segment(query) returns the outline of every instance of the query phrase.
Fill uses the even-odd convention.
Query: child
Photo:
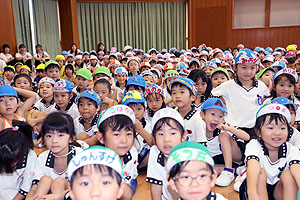
[[[139,155],[138,158],[138,162],[139,164],[138,169],[142,169],[142,168],[147,166],[148,160],[148,155],[150,148],[153,144],[153,142],[151,134],[149,134],[151,131],[150,126],[150,122],[145,120],[144,116],[145,112],[145,100],[143,96],[140,92],[134,90],[126,93],[122,100],[122,104],[128,106],[134,111],[136,119],[135,128],[137,135],[135,139],[134,146],[137,150]]]
[[[257,73],[256,77],[259,81],[260,80],[265,83],[265,84],[268,88],[270,92],[272,91],[273,87],[273,82],[272,82],[274,74],[275,74],[275,69],[272,67],[268,67],[266,68],[265,68],[258,73]]]
[[[151,122],[152,120],[153,115],[159,110],[166,107],[165,103],[164,102],[164,93],[163,89],[159,86],[155,84],[152,84],[148,86],[144,94],[147,104],[147,109],[145,115],[145,119]]]
[[[39,64],[36,68],[36,76],[34,80],[34,82],[38,85],[40,80],[44,77],[46,76],[44,71],[45,65],[46,64]]]
[[[17,62],[14,66],[15,71],[18,75],[20,73],[20,69],[23,65],[23,63],[19,62]]]
[[[145,88],[146,88],[150,85],[154,83],[155,79],[155,78],[152,72],[150,71],[143,71],[141,74],[143,78],[144,78],[146,83]]]
[[[164,80],[165,85],[163,86],[165,86],[164,90],[165,98],[165,104],[169,107],[173,107],[171,108],[175,107],[174,103],[172,101],[170,86],[170,83],[177,79],[179,77],[179,73],[175,70],[168,70],[165,75],[165,82]]]
[[[4,73],[3,73],[6,86],[7,85],[11,85],[11,84],[13,81],[15,74],[15,70],[13,66],[7,65],[9,66],[5,66],[4,69]]]
[[[284,106],[280,104],[266,104],[259,109],[256,115],[255,132],[259,139],[253,139],[247,144],[245,153],[247,165],[247,180],[241,185],[240,193],[247,192],[249,199],[296,199],[297,195],[298,187],[300,180],[299,176],[300,166],[300,153],[298,149],[287,142],[288,136],[289,125],[291,118],[289,110]]]
[[[143,94],[145,92],[145,88],[146,84],[145,79],[140,75],[134,75],[130,77],[129,78],[127,82],[126,87],[126,88],[125,92],[132,91],[132,90],[136,90],[141,93]]]
[[[185,123],[185,127],[188,132],[188,137],[189,141],[199,142],[202,143],[206,143],[207,141],[205,135],[205,123],[204,123],[196,109],[192,105],[193,101],[195,101],[197,93],[196,85],[195,84],[191,79],[180,77],[172,82],[170,86],[172,98],[172,100],[176,106],[178,111],[180,114],[184,119]]]
[[[204,121],[206,125],[207,148],[212,156],[215,163],[225,165],[224,169],[216,180],[216,185],[221,186],[229,186],[234,179],[234,171],[232,167],[232,161],[239,162],[243,161],[243,156],[245,148],[244,141],[250,140],[250,136],[244,131],[236,128],[232,126],[224,124],[224,120],[223,118],[227,113],[225,106],[221,100],[217,98],[210,98],[202,104],[200,115]]]
[[[197,95],[195,100],[193,104],[193,107],[194,105],[196,109],[200,111],[200,106],[201,108],[202,103],[208,99],[210,95],[212,87],[211,86],[211,82],[204,71],[199,69],[194,69],[196,70],[192,70],[187,78],[189,78],[195,82],[197,90]]]
[[[27,65],[22,65],[20,69],[20,74],[26,74],[30,76],[31,70]]]
[[[76,105],[71,100],[73,96],[72,89],[73,89],[73,85],[70,81],[62,79],[62,80],[57,81],[52,89],[53,94],[54,98],[55,105],[51,108],[49,112],[51,113],[54,112],[61,112],[69,114],[73,119],[77,118],[79,115],[78,109]]]
[[[75,83],[76,78],[75,73],[75,68],[73,64],[69,63],[65,66],[63,79],[68,80],[74,85]]]
[[[179,144],[172,149],[169,158],[167,162],[168,180],[170,185],[173,190],[178,191],[180,199],[186,199],[209,200],[213,199],[218,200],[226,200],[222,195],[215,193],[211,191],[215,184],[217,173],[214,169],[214,161],[211,156],[209,152],[204,145],[197,143],[186,141]]]
[[[0,199],[24,199],[29,191],[30,189],[33,176],[35,169],[37,157],[33,149],[32,134],[32,130],[31,126],[24,122],[13,120],[13,127],[5,129],[0,132],[0,182],[1,180],[0,188],[1,192],[0,195]]]
[[[152,146],[150,150],[148,165],[147,173],[147,177],[146,181],[151,184],[151,196],[153,200],[160,199],[166,200],[173,199],[178,199],[178,197],[173,190],[168,187],[167,174],[166,164],[172,148],[186,140],[187,136],[187,132],[185,128],[184,121],[180,114],[175,110],[171,108],[163,108],[154,114],[151,126],[152,132],[153,137],[156,145]]]
[[[216,88],[217,87],[223,83],[229,80],[229,75],[227,70],[223,68],[219,67],[218,68],[214,70],[211,72],[211,76],[212,88]]]
[[[120,198],[123,194],[125,185],[122,179],[123,172],[122,167],[121,161],[119,157],[115,152],[108,148],[100,146],[94,146],[78,154],[69,162],[68,169],[68,174],[70,182],[69,191],[70,189],[70,196],[72,200],[90,199],[97,198],[109,200],[116,200]],[[103,159],[97,159],[99,155],[103,155]]]
[[[75,132],[78,140],[82,140],[86,142],[89,146],[94,146],[97,142],[96,134],[97,130],[97,126],[96,125],[99,117],[97,113],[100,103],[101,105],[101,100],[99,96],[98,96],[96,92],[90,90],[86,90],[78,96],[76,100],[78,108],[80,115],[78,118],[74,119]]]
[[[68,114],[57,112],[48,115],[43,123],[42,128],[41,137],[43,143],[47,146],[48,150],[39,155],[36,168],[35,175],[32,182],[32,187],[28,196],[33,199],[38,198],[56,197],[58,199],[62,199],[67,191],[68,186],[68,182],[67,165],[69,162],[81,149],[70,144],[75,138],[74,126],[73,122]],[[49,191],[52,193],[48,195]]]
[[[53,93],[52,89],[55,83],[56,82],[52,79],[48,77],[45,77],[41,79],[39,83],[39,95],[41,98],[34,104],[33,108],[36,110],[47,113],[48,114],[54,105]]]
[[[201,68],[206,74],[210,79],[211,76],[211,72],[216,69],[217,69],[217,65],[214,63],[210,61],[208,61],[204,63],[201,67]]]
[[[122,67],[118,67],[115,71],[115,75],[114,77],[116,81],[115,87],[116,85],[117,89],[117,96],[118,102],[120,102],[123,96],[124,92],[126,88],[127,81],[128,75],[128,70],[127,72],[126,68]]]
[[[133,146],[135,135],[135,129],[134,125],[136,120],[135,115],[133,111],[130,107],[123,105],[116,105],[102,112],[97,124],[99,131],[97,134],[97,138],[100,143],[113,150],[120,156],[122,163],[123,169],[123,173],[122,177],[126,184],[122,198],[123,199],[131,199],[136,190],[137,184],[137,166],[138,154],[136,150]]]
[[[48,61],[47,61],[45,65],[45,72],[46,76],[52,78],[55,82],[59,81],[60,69],[60,65],[55,61],[50,61],[52,60]]]
[[[22,121],[24,121],[23,117],[26,111],[30,109],[34,102],[36,97],[36,93],[18,88],[13,88],[12,86],[6,85],[1,85],[0,88],[0,130],[6,129],[7,128],[12,127],[12,120],[14,119]],[[18,94],[22,96],[26,99],[23,104],[19,107],[18,107],[20,102],[18,98]]]
[[[33,90],[32,85],[32,81],[31,77],[27,74],[21,74],[23,73],[19,74],[17,74],[14,78],[14,82],[13,80],[12,86],[14,86],[14,87],[23,89],[32,91]]]
[[[195,69],[199,69],[200,67],[200,63],[198,59],[194,58],[193,58],[189,61],[189,65],[188,69],[191,71]]]
[[[91,71],[85,68],[81,68],[83,69],[79,69],[76,74],[75,82],[77,86],[73,88],[72,92],[74,93],[75,97],[80,95],[83,91],[87,90],[87,89],[92,81],[92,75]]]
[[[238,77],[233,80],[229,80],[218,87],[212,90],[212,95],[216,97],[221,97],[220,99],[225,103],[227,110],[228,114],[224,118],[227,123],[233,126],[238,127],[247,132],[250,136],[255,137],[253,132],[253,128],[255,123],[255,114],[256,112],[262,104],[264,98],[270,95],[268,89],[264,83],[254,78],[258,69],[258,59],[254,53],[254,52],[249,49],[243,49],[238,52],[235,58],[235,69]]]
[[[90,62],[88,66],[88,69],[92,72],[93,72],[99,67],[101,66],[98,64],[98,60],[97,56],[93,55],[91,55],[90,58]]]
[[[130,76],[138,75],[139,73],[140,62],[138,58],[136,57],[132,57],[128,59],[127,63],[128,69],[130,73]]]

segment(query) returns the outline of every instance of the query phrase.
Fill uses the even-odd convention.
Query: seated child
[[[141,74],[143,78],[144,78],[146,83],[145,87],[146,89],[149,85],[154,83],[155,79],[155,78],[152,72],[150,71],[143,71]]]
[[[15,70],[15,71],[18,75],[20,73],[20,69],[23,65],[24,64],[20,62],[16,62],[18,63],[14,63],[16,64],[13,66]]]
[[[38,85],[40,80],[44,77],[46,76],[44,69],[45,69],[45,64],[39,64],[36,68],[36,78],[35,76],[34,82]]]
[[[83,91],[87,90],[92,80],[92,74],[89,69],[83,68],[81,69],[79,69],[76,74],[75,82],[77,86],[73,88],[72,92],[74,93],[75,97],[80,95]]]
[[[123,97],[124,92],[126,88],[127,81],[128,75],[128,70],[127,72],[126,68],[122,67],[118,67],[115,71],[115,75],[114,77],[116,81],[116,83],[115,85],[117,89],[117,99],[118,101],[116,102],[120,102]]]
[[[117,103],[112,97],[113,92],[112,91],[112,87],[108,80],[104,79],[100,78],[102,79],[97,80],[94,84],[93,91],[95,91],[101,99],[100,112],[100,114],[103,110],[108,108],[112,106],[117,104]]]
[[[214,161],[211,156],[208,150],[202,144],[186,141],[181,143],[176,146],[171,150],[169,158],[167,162],[168,180],[170,185],[173,190],[178,191],[181,200],[182,199],[213,200],[211,199],[220,200],[226,200],[222,195],[215,193],[211,191],[214,186],[217,177],[217,173],[214,169]]]
[[[51,108],[54,106],[54,102],[53,93],[52,89],[55,83],[56,82],[52,79],[48,77],[43,77],[39,82],[39,95],[41,98],[34,104],[33,108],[39,111],[47,113],[50,113]]]
[[[75,84],[76,80],[75,72],[75,68],[73,64],[69,63],[65,66],[63,79],[68,80],[73,83],[73,85]]]
[[[187,134],[184,123],[183,119],[179,113],[175,110],[171,108],[163,108],[154,114],[151,126],[152,131],[152,135],[156,144],[151,147],[149,157],[146,181],[151,184],[151,196],[153,200],[161,199],[163,200],[178,199],[178,195],[168,186],[167,174],[167,170],[166,165],[172,148],[186,140]]]
[[[244,131],[236,128],[232,126],[224,124],[224,117],[227,113],[225,106],[221,100],[217,98],[210,98],[202,104],[200,115],[206,124],[206,128],[207,148],[210,153],[211,154],[215,164],[220,164],[225,166],[220,175],[216,180],[216,185],[221,186],[229,186],[234,179],[234,171],[232,167],[233,166],[232,161],[241,162],[243,159],[243,155],[245,150],[245,146],[244,141],[250,140],[250,136]]]
[[[218,68],[212,71],[211,74],[211,78],[212,88],[215,88],[225,82],[229,80],[229,75],[227,70],[220,67],[218,67]]]
[[[20,68],[20,74],[26,74],[30,76],[31,70],[27,65],[22,65]]]
[[[140,75],[132,75],[134,76],[130,76],[127,82],[125,92],[126,92],[130,91],[135,90],[143,94],[145,92],[145,88],[146,84],[145,79]]]
[[[55,81],[58,81],[59,80],[60,70],[60,65],[55,61],[50,61],[52,60],[45,62],[45,72],[46,76],[51,78]]]
[[[93,146],[97,143],[97,139],[95,134],[97,133],[97,125],[96,125],[99,117],[97,113],[100,103],[101,105],[101,100],[99,96],[98,96],[96,92],[90,90],[86,90],[78,96],[76,100],[76,101],[80,115],[78,118],[74,119],[74,122],[76,137],[78,140],[82,140],[86,142],[89,146]]]
[[[187,78],[179,77],[179,78],[173,81],[170,86],[172,98],[172,100],[177,107],[177,109],[180,114],[184,119],[185,123],[185,127],[188,133],[188,141],[199,142],[204,144],[208,141],[207,140],[205,136],[205,124],[201,118],[199,113],[196,109],[196,108],[191,105],[195,101],[197,93],[196,85],[195,84],[191,79]]]
[[[71,100],[73,96],[72,89],[73,91],[73,85],[70,81],[62,79],[62,80],[57,81],[52,89],[53,94],[54,98],[55,105],[51,108],[49,112],[51,113],[54,112],[61,112],[69,114],[73,119],[77,118],[79,115],[78,109],[75,103],[74,104]]]
[[[3,72],[4,77],[4,80],[6,85],[11,85],[11,84],[13,81],[15,74],[15,70],[13,66],[7,65],[9,66],[5,66],[4,69],[4,74]]]
[[[122,197],[122,199],[131,199],[136,190],[137,184],[137,179],[136,179],[138,175],[137,170],[138,153],[133,146],[134,140],[136,134],[134,125],[136,120],[135,115],[131,108],[127,106],[123,105],[116,105],[102,112],[97,124],[99,131],[97,134],[97,138],[101,144],[102,144],[106,147],[110,148],[116,152],[120,156],[122,163],[123,169],[123,173],[122,178],[126,183]]]
[[[130,76],[134,76],[139,74],[140,61],[138,57],[130,57],[127,62],[127,64]]]
[[[166,105],[169,107],[170,107],[174,108],[175,106],[175,105],[172,101],[170,86],[170,83],[177,79],[179,77],[179,73],[175,70],[168,70],[165,75],[165,79],[164,81],[165,85],[163,86],[165,86],[164,91],[165,96],[165,100],[164,100]]]
[[[106,80],[111,81],[111,77],[110,72],[105,66],[101,66],[97,68],[94,73],[93,78],[94,83],[99,79],[101,78],[108,79]]]
[[[256,77],[259,81],[260,80],[265,83],[265,84],[268,88],[270,92],[272,91],[273,87],[273,77],[275,73],[275,69],[272,67],[267,67],[269,68],[265,68],[258,73],[257,73]]]
[[[115,152],[108,148],[100,146],[95,146],[85,150],[73,157],[68,166],[68,173],[70,184],[69,188],[70,192],[70,196],[72,200],[83,200],[92,199],[96,198],[108,200],[116,200],[120,198],[123,194],[125,185],[122,179],[123,172],[122,167],[121,161],[119,157]],[[100,159],[97,159],[100,155],[104,156]]]
[[[208,61],[204,63],[201,67],[202,70],[206,73],[207,77],[211,78],[209,77],[211,77],[211,72],[216,69],[217,69],[217,66],[214,62]]]

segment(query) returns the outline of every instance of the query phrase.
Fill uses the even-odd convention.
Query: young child
[[[44,68],[45,70],[45,64],[39,64],[36,68],[36,78],[35,76],[34,82],[38,85],[40,80],[44,77],[46,76],[45,73]]]
[[[75,137],[79,140],[82,140],[86,142],[89,146],[93,146],[97,143],[96,132],[98,131],[96,125],[99,117],[97,113],[100,103],[101,105],[101,100],[99,96],[98,96],[96,92],[90,90],[86,90],[78,96],[76,100],[78,108],[80,115],[78,118],[74,119],[75,132],[77,136]]]
[[[205,124],[201,118],[195,107],[192,106],[193,101],[195,101],[197,93],[196,85],[195,84],[191,79],[180,77],[172,82],[170,86],[172,98],[172,100],[176,106],[178,111],[180,114],[184,119],[185,123],[185,127],[188,133],[188,139],[189,141],[198,142],[205,144],[207,141],[205,135]]]
[[[204,71],[199,69],[196,69],[191,71],[188,77],[189,78],[195,82],[197,90],[197,95],[195,100],[193,104],[193,107],[194,105],[196,109],[200,111],[200,108],[203,102],[209,98],[211,91],[212,88],[210,79],[209,79]]]
[[[96,198],[108,200],[116,200],[120,198],[123,194],[125,185],[122,179],[123,172],[122,167],[121,161],[119,157],[115,152],[108,148],[100,146],[96,146],[89,148],[78,154],[69,162],[68,169],[68,174],[70,182],[69,191],[70,189],[70,196],[72,200],[92,199]],[[100,159],[98,159],[100,155],[104,156]]]
[[[129,78],[127,82],[126,87],[125,93],[126,92],[130,91],[135,90],[143,94],[145,92],[145,88],[146,84],[145,79],[140,75],[134,75],[130,77]]]
[[[66,66],[65,66],[63,79],[68,80],[74,84],[72,85],[74,85],[76,81],[75,82],[76,78],[75,73],[75,68],[73,64],[68,63]]]
[[[30,197],[33,199],[38,198],[44,199],[52,197],[58,199],[62,199],[66,193],[68,188],[68,182],[67,165],[69,162],[77,153],[82,151],[81,149],[70,144],[75,138],[74,126],[73,122],[68,114],[57,112],[48,115],[43,123],[41,135],[42,141],[46,146],[49,149],[38,156],[36,169],[35,174],[32,183],[32,187],[28,195]],[[47,193],[51,192],[51,194]]]
[[[116,105],[102,112],[97,124],[99,131],[97,134],[97,139],[106,147],[110,148],[116,152],[120,157],[122,162],[123,170],[122,178],[126,183],[124,190],[124,194],[122,195],[122,199],[131,199],[136,190],[137,184],[137,169],[138,153],[133,146],[135,135],[135,127],[134,125],[136,120],[135,115],[133,111],[130,107],[123,105]]]
[[[224,83],[218,87],[212,90],[212,95],[216,97],[221,97],[220,99],[225,103],[227,110],[228,114],[224,118],[227,123],[233,126],[238,127],[247,132],[250,136],[255,137],[253,132],[253,128],[255,123],[255,114],[256,112],[262,104],[264,98],[270,95],[268,89],[264,83],[254,78],[258,69],[258,63],[259,61],[254,52],[249,49],[243,49],[238,52],[235,58],[235,66],[234,66],[237,76],[234,80],[230,80]]]
[[[97,56],[93,55],[91,55],[90,58],[90,62],[88,66],[88,69],[92,72],[93,72],[99,67],[101,66],[99,65]]]
[[[32,85],[32,81],[31,77],[27,74],[24,74],[20,73],[22,74],[17,74],[14,78],[14,80],[12,84],[13,87],[14,85],[14,87],[23,89],[32,91],[33,89]],[[23,100],[22,98],[21,100]]]
[[[300,170],[300,153],[298,149],[287,142],[289,129],[289,124],[291,120],[291,116],[289,110],[284,106],[280,104],[266,104],[261,107],[256,114],[255,132],[259,138],[251,140],[247,145],[245,153],[247,165],[247,179],[242,185],[240,191],[241,194],[247,193],[249,199],[296,199],[297,197],[298,186],[300,182],[299,172]]]
[[[5,66],[4,69],[4,74],[3,72],[4,77],[4,80],[6,85],[11,85],[11,84],[13,81],[15,74],[15,70],[13,66],[7,65],[9,66]]]
[[[101,66],[97,68],[94,73],[94,77],[93,75],[94,82],[101,78],[108,79],[106,80],[111,81],[111,76],[110,72],[108,68],[104,66]]]
[[[147,104],[147,109],[145,115],[145,119],[151,122],[152,120],[153,115],[159,110],[166,107],[165,103],[164,102],[164,93],[163,89],[159,86],[155,84],[152,84],[148,86],[144,94]]]
[[[154,114],[151,126],[152,132],[153,137],[156,145],[152,146],[150,150],[148,165],[147,173],[147,177],[146,181],[151,184],[151,196],[153,200],[161,199],[165,200],[174,199],[178,199],[178,196],[175,191],[171,190],[168,186],[166,164],[172,148],[186,140],[187,136],[187,132],[185,129],[184,121],[180,114],[175,110],[171,108],[163,108]]]
[[[7,128],[12,127],[12,120],[14,119],[22,121],[24,121],[23,115],[24,117],[25,112],[29,110],[33,104],[36,98],[36,93],[26,90],[18,88],[13,88],[12,86],[6,85],[1,85],[0,88],[0,130],[6,129]],[[22,96],[26,99],[23,104],[19,107],[18,107],[20,102],[18,98],[18,94]]]
[[[173,190],[178,191],[180,199],[186,199],[209,200],[226,200],[222,195],[215,193],[211,191],[215,184],[217,173],[214,169],[214,161],[208,150],[202,144],[186,141],[179,144],[172,149],[169,158],[167,162],[168,180],[170,185]]]
[[[98,79],[94,84],[93,91],[94,91],[98,94],[101,99],[101,104],[99,112],[100,113],[105,109],[109,108],[112,106],[117,104],[117,103],[112,97],[113,92],[115,95],[117,94],[116,91],[112,91],[112,87],[108,80],[104,79]]]
[[[175,107],[174,102],[172,102],[171,92],[170,87],[170,83],[175,80],[179,77],[179,73],[175,70],[168,70],[165,75],[165,79],[164,81],[165,85],[163,86],[165,86],[164,90],[165,98],[165,104],[169,107],[173,107],[171,108]]]
[[[39,95],[41,98],[34,104],[33,108],[36,110],[47,113],[48,114],[54,105],[54,102],[53,93],[52,89],[55,83],[56,82],[52,79],[48,77],[43,77],[39,82]]]
[[[73,91],[73,85],[70,81],[62,79],[62,80],[57,81],[52,89],[55,105],[51,108],[49,112],[51,113],[54,112],[61,112],[69,114],[73,119],[77,118],[79,115],[78,109],[75,103],[74,104],[71,100],[73,96],[72,89]]]
[[[217,66],[214,62],[208,61],[204,63],[201,67],[202,70],[206,73],[207,77],[211,78],[209,77],[211,77],[211,72],[216,69],[217,69]]]
[[[139,164],[138,169],[142,169],[142,168],[147,166],[148,160],[148,155],[150,148],[153,144],[153,141],[151,133],[150,122],[145,120],[144,116],[145,112],[145,100],[143,96],[140,92],[134,90],[126,93],[122,100],[122,104],[128,106],[134,111],[136,119],[135,128],[137,135],[135,139],[134,146],[138,152],[139,156],[138,157],[138,162]]]
[[[20,69],[20,74],[26,74],[30,76],[31,70],[27,65],[22,65]]]
[[[13,127],[5,129],[0,132],[0,188],[1,192],[0,195],[0,199],[24,199],[31,188],[31,184],[35,170],[37,157],[33,150],[32,131],[32,127],[26,123],[15,120],[14,119],[12,123]]]
[[[143,78],[144,78],[146,83],[145,88],[147,88],[147,87],[155,82],[155,78],[152,72],[150,71],[143,71],[141,74]]]
[[[116,81],[115,87],[116,85],[117,89],[117,99],[118,101],[116,102],[120,102],[123,96],[124,92],[126,88],[127,81],[128,75],[128,70],[127,72],[126,68],[122,67],[118,67],[115,71],[115,75],[114,77]]]
[[[46,76],[52,78],[55,82],[59,81],[60,69],[60,65],[55,61],[51,61],[51,60],[47,62],[46,61],[45,68],[45,72]]]
[[[14,66],[15,71],[18,75],[20,73],[20,69],[23,65],[23,63],[19,62],[17,62]]]
[[[77,86],[73,88],[72,92],[74,93],[75,97],[80,95],[83,91],[87,90],[87,89],[92,81],[92,75],[91,71],[85,68],[81,68],[83,69],[79,69],[76,74],[75,82]]]
[[[273,87],[273,77],[275,73],[275,69],[272,67],[268,67],[266,68],[265,68],[258,73],[257,73],[256,77],[259,81],[260,80],[265,83],[265,84],[268,88],[270,92],[272,91]]]
[[[210,98],[202,104],[200,115],[206,124],[206,128],[207,148],[212,156],[214,163],[218,164],[225,165],[224,171],[222,165],[222,171],[219,176],[216,180],[216,185],[221,186],[229,186],[234,179],[233,161],[237,162],[241,162],[243,159],[243,155],[245,150],[245,146],[244,141],[250,140],[250,136],[244,131],[236,128],[232,126],[224,124],[224,117],[227,113],[225,106],[221,100],[217,98]]]
[[[132,57],[128,59],[127,64],[130,76],[138,75],[139,73],[140,62],[138,58],[136,57]]]
[[[211,74],[211,78],[212,88],[216,88],[217,87],[223,83],[229,80],[230,79],[229,76],[228,71],[226,69],[219,67],[218,68],[212,71]]]

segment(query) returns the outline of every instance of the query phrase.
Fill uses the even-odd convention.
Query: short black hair
[[[65,72],[66,70],[66,69],[70,69],[74,75],[75,70],[74,72],[74,68],[72,64],[68,63],[65,67]]]
[[[175,82],[173,83],[171,88],[173,88],[175,86],[184,87],[188,89],[190,96],[190,98],[193,94],[194,95],[190,89],[185,85],[179,82]],[[172,92],[172,89],[171,90]]]
[[[40,72],[40,73],[44,72],[44,69],[36,69],[36,72]]]
[[[2,48],[4,52],[5,48],[9,48],[11,47],[7,44],[3,44],[2,47]]]
[[[18,74],[14,77],[13,82],[14,87],[15,85],[15,83],[17,79],[22,78],[22,77],[27,79],[30,84],[31,85],[32,85],[32,81],[31,77],[27,74]]]
[[[21,48],[25,48],[27,47],[23,44],[20,44],[18,48],[20,49]]]
[[[82,98],[84,98],[88,100],[89,102],[93,103],[93,104],[97,109],[98,107],[97,101],[96,103],[94,100],[93,100],[89,98],[85,97],[81,97],[78,99],[78,103],[77,106],[79,107],[80,102]]]
[[[50,69],[58,68],[60,71],[60,66],[56,64],[49,64],[46,68],[45,66],[45,70],[44,68],[45,72],[46,72]]]
[[[110,92],[111,90],[111,85],[109,81],[103,78],[98,79],[94,84],[94,87],[99,84],[103,84],[107,85],[107,86]]]
[[[166,118],[163,118],[157,121],[153,129],[152,134],[155,141],[156,139],[156,134],[159,129],[165,124],[171,127],[171,122],[174,122],[176,124],[176,128],[178,128],[181,134],[182,137],[185,131],[184,132],[184,128],[180,123],[172,118],[164,117]]]
[[[126,85],[126,89],[124,90],[128,91],[130,86],[133,86],[135,90],[140,91],[138,90],[142,90],[144,94],[145,90],[145,87],[134,85]]]

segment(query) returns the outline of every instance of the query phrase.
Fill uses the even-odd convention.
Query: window
[[[298,0],[271,0],[270,15],[270,25],[271,27],[282,26],[287,26],[300,25],[300,1]]]

